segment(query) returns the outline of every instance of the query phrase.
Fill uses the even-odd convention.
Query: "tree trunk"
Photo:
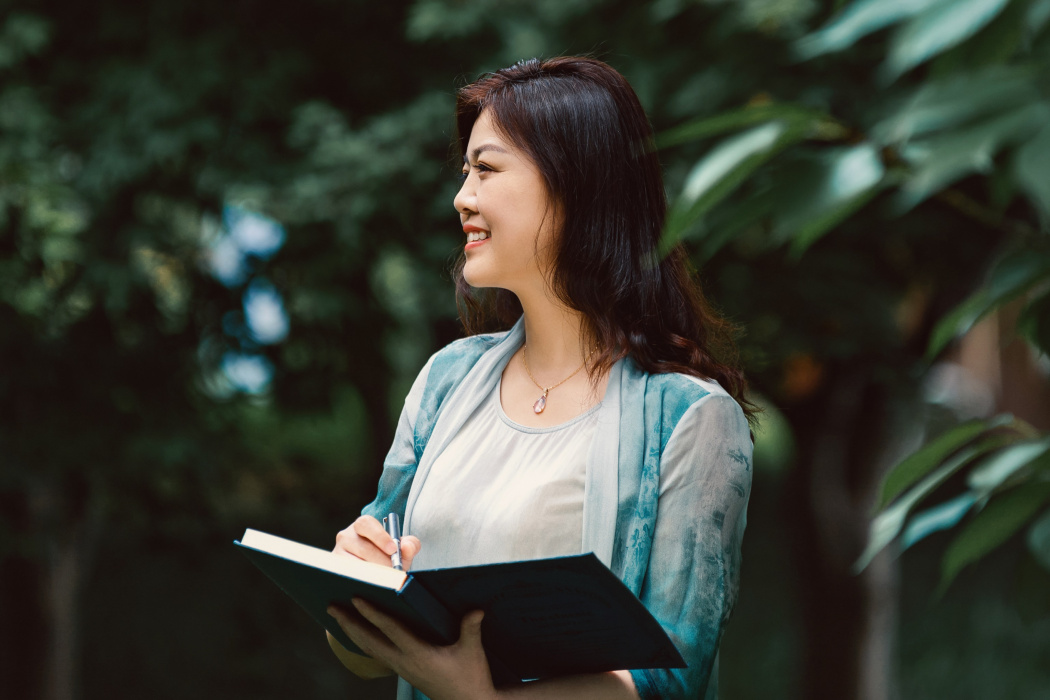
[[[34,519],[46,543],[38,605],[43,607],[41,618],[44,624],[43,662],[40,666],[43,677],[38,686],[42,691],[42,700],[76,700],[80,695],[80,599],[102,522],[101,501],[82,480],[75,476],[67,481],[56,480],[37,486],[31,499]]]
[[[786,492],[795,515],[793,551],[798,565],[806,643],[804,662],[802,697],[815,700],[888,700],[896,695],[893,653],[898,610],[897,564],[895,558],[884,554],[858,575],[852,570],[866,544],[869,522],[882,474],[908,451],[919,436],[898,417],[915,414],[895,401],[883,387],[869,380],[862,369],[849,369],[833,374],[818,397],[786,412],[799,438],[799,462]]]
[[[47,560],[45,601],[47,607],[48,633],[45,661],[45,700],[75,700],[79,694],[79,593],[82,587],[84,568],[83,553],[78,536],[73,534],[64,537],[60,535],[50,544]]]

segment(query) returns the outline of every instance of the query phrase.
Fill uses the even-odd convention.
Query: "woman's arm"
[[[752,446],[747,421],[734,399],[722,394],[711,394],[696,402],[682,415],[661,453],[657,516],[640,599],[668,633],[689,665],[685,669],[641,669],[631,672],[640,698],[646,700],[715,697],[709,683],[720,640],[737,597],[741,541],[746,519],[746,506],[750,490]]]

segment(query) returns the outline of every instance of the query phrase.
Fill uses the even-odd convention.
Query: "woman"
[[[656,252],[667,207],[650,126],[633,90],[614,69],[592,58],[529,60],[486,76],[458,92],[457,115],[464,180],[454,202],[467,238],[456,284],[468,336],[432,356],[408,396],[375,499],[356,522],[337,536],[336,551],[387,565],[393,544],[378,521],[389,512],[404,513],[403,556],[407,563],[428,568],[595,552],[659,619],[690,665],[684,670],[630,670],[539,681],[511,689],[493,689],[480,643],[480,611],[464,618],[459,642],[446,648],[427,645],[366,604],[357,608],[366,620],[333,608],[332,613],[359,647],[402,678],[398,697],[465,698],[680,698],[716,697],[718,642],[736,597],[740,546],[751,475],[747,401],[742,373],[719,360],[731,348],[726,324],[707,308],[679,248],[660,259]],[[332,643],[347,666],[361,670],[362,661]],[[493,324],[511,328],[504,333],[475,334]]]

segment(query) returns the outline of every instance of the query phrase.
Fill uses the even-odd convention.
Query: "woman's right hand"
[[[396,545],[383,526],[376,518],[369,516],[361,516],[348,527],[337,534],[333,552],[340,555],[350,556],[386,566],[392,566],[390,555],[396,550]],[[326,633],[330,647],[345,667],[362,678],[369,679],[391,674],[387,665],[370,657],[348,651],[329,633]],[[402,561],[403,569],[408,571],[415,555],[420,551],[421,543],[415,536],[402,536],[401,541]]]
[[[336,537],[336,544],[333,553],[347,555],[382,565],[392,566],[390,557],[396,550],[396,545],[379,520],[371,516],[361,516],[347,528],[339,532]],[[421,544],[418,538],[409,535],[401,537],[401,555],[404,570],[409,571],[414,557],[421,550]]]

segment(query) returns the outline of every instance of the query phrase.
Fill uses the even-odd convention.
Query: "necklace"
[[[576,370],[559,382],[551,386],[545,387],[535,380],[528,366],[526,350],[528,345],[524,345],[522,354],[524,366],[530,379],[543,393],[533,405],[533,409],[536,414],[542,413],[545,409],[549,392],[553,389],[563,384],[581,371],[586,365],[594,350],[588,353],[583,362]]]

